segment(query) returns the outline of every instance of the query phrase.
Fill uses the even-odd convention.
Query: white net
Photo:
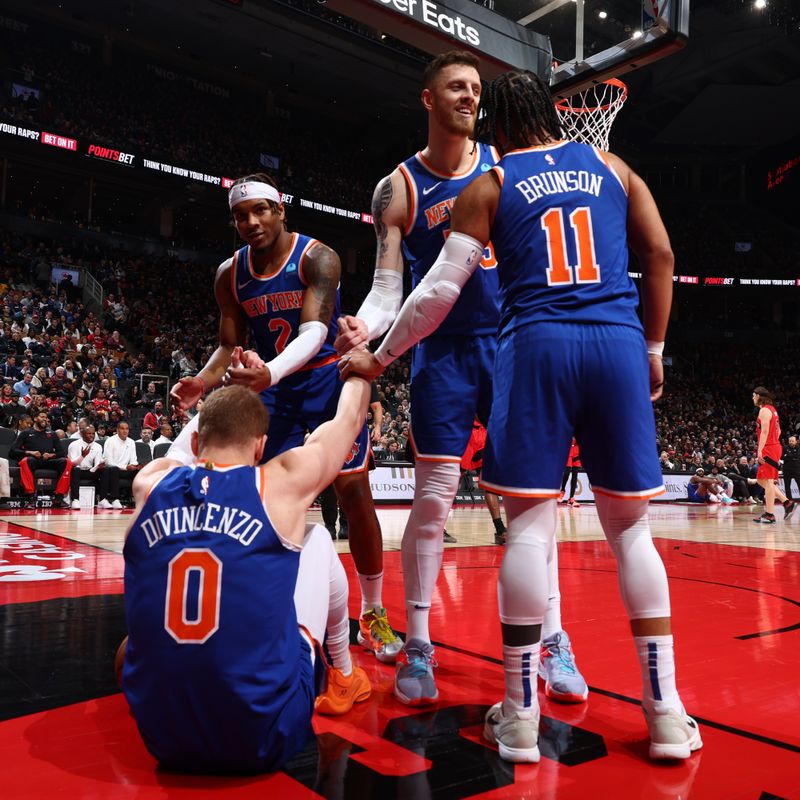
[[[555,107],[563,128],[564,134],[567,139],[591,144],[605,151],[609,150],[609,134],[615,118],[627,98],[627,86],[617,79],[612,79],[595,85],[566,99],[557,101]]]

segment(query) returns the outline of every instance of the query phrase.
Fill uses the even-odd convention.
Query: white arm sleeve
[[[448,238],[436,261],[420,283],[406,300],[387,336],[375,354],[376,359],[382,366],[386,366],[419,341],[429,335],[439,326],[458,298],[461,290],[478,266],[484,250],[484,245],[468,235],[454,232]]]
[[[328,334],[328,327],[317,320],[300,324],[298,331],[298,336],[288,344],[282,352],[266,364],[270,371],[272,385],[276,384],[285,377],[295,372],[306,364],[314,356],[318,353]]]
[[[197,459],[191,447],[192,432],[199,430],[199,414],[196,414],[182,430],[166,452],[165,457],[171,459],[178,461],[185,465],[193,463]]]
[[[375,269],[372,288],[362,304],[356,316],[367,324],[370,341],[381,336],[389,328],[396,318],[402,304],[403,280],[402,272],[390,269]]]

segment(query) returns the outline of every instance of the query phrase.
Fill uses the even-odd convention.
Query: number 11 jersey
[[[494,169],[503,183],[491,236],[498,262],[501,298],[500,335],[534,322],[561,322],[629,325],[642,330],[637,315],[638,293],[628,273],[628,256],[626,223],[628,199],[625,188],[603,152],[588,144],[564,142],[507,152]]]

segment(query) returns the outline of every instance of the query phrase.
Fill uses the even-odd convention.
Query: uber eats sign
[[[327,0],[327,6],[434,55],[452,49],[464,49],[472,51],[481,58],[481,73],[483,78],[490,79],[509,69],[516,68],[532,70],[548,81],[553,60],[549,38],[536,33],[469,0],[338,0]]]

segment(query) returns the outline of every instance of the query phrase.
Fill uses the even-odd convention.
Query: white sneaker
[[[483,735],[486,740],[497,745],[499,754],[502,759],[514,763],[537,763],[541,759],[538,744],[539,707],[526,712],[518,712],[511,716],[504,716],[501,702],[491,707],[486,715]]]
[[[651,759],[688,759],[692,752],[702,748],[702,741],[697,722],[685,712],[681,713],[670,709],[660,713],[645,713],[650,735],[650,743],[649,754]]]
[[[110,508],[117,510],[121,510],[124,508],[119,499],[115,499],[111,504]]]
[[[80,510],[81,507],[80,502],[77,498],[71,502],[71,509],[74,510]]]
[[[97,503],[97,507],[101,509],[111,509],[112,505],[107,499],[103,498]]]

